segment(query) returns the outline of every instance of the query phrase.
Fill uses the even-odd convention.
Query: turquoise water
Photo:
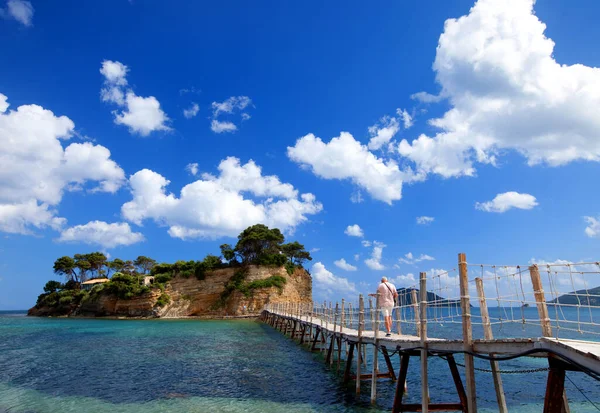
[[[356,397],[353,385],[345,388],[336,372],[325,365],[320,354],[312,354],[268,326],[254,321],[44,319],[12,314],[0,313],[0,412],[62,412],[228,412],[390,412],[395,384],[382,379],[378,386],[378,405],[371,406],[369,400],[369,383],[364,381],[362,394]],[[547,376],[543,373],[504,375],[503,379],[511,412],[540,412]],[[433,357],[430,361],[430,392],[434,401],[457,401],[446,365],[439,359]],[[478,403],[482,412],[497,412],[490,374],[477,373]],[[568,376],[593,400],[600,401],[600,384],[582,374],[569,372]],[[597,412],[567,380],[567,391],[573,412]],[[414,359],[409,370],[407,402],[419,402],[418,359]],[[522,359],[501,364],[503,369],[546,366],[544,360]],[[398,369],[397,355],[393,362]]]

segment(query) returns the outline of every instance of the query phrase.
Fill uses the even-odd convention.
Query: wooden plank
[[[468,277],[468,270],[466,254],[460,253],[458,256],[460,291],[460,297],[462,317],[463,346],[465,351],[469,352],[473,352],[472,339],[472,331],[469,294]],[[467,389],[467,393],[468,409],[469,413],[477,413],[475,373],[473,355],[465,354],[465,373]]]
[[[458,403],[438,403],[436,404],[429,404],[427,407],[428,411],[433,412],[458,411],[462,410],[462,406]],[[422,408],[421,404],[403,404],[401,412],[426,412]]]
[[[493,335],[483,284],[483,280],[480,278],[475,278],[476,286],[480,304],[480,311],[482,319],[484,331],[484,336],[486,340],[493,340]],[[499,372],[499,363],[496,361],[490,361],[496,396],[498,407],[500,413],[508,413],[501,375]],[[493,352],[490,356],[494,356]]]

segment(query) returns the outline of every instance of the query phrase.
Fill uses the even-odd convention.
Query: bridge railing
[[[428,336],[433,338],[464,339],[469,329],[472,339],[507,338],[528,338],[542,336],[600,341],[600,262],[569,262],[541,263],[529,265],[501,265],[468,263],[465,256],[458,264],[458,269],[421,274],[420,284],[425,287],[426,297],[420,297],[421,285],[397,285],[398,297],[392,315],[394,333],[419,337],[422,333],[424,324],[429,331]],[[361,331],[365,333],[385,330],[381,312],[377,305],[377,297],[362,295],[354,300],[343,299],[338,303],[329,302],[294,304],[288,303],[268,304],[266,308],[294,316],[309,318],[326,328],[341,331],[345,329]]]

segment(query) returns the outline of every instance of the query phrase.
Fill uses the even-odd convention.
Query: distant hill
[[[547,302],[553,304],[567,304],[576,305],[595,306],[600,307],[600,286],[587,290],[580,290],[563,295],[555,299]]]
[[[460,300],[452,300],[444,298],[432,292],[427,291],[427,296],[428,308],[433,306],[438,307],[460,307]],[[399,294],[400,305],[409,305],[413,304],[411,290],[412,292],[413,288],[397,288],[398,296]],[[417,299],[419,299],[419,289],[414,289],[417,293]]]

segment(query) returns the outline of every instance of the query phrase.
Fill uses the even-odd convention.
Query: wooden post
[[[356,374],[356,393],[360,395],[360,386],[361,364],[361,342],[364,320],[364,301],[361,293],[359,296],[359,303],[358,326],[358,341],[356,345],[357,352],[357,356],[356,361],[357,359]]]
[[[533,265],[529,267],[529,270],[531,278],[535,297],[542,330],[542,335],[545,337],[552,337],[552,329],[547,306],[545,298],[545,295],[542,284],[541,279],[537,265]]]
[[[416,327],[416,334],[419,338],[420,337],[421,331],[421,321],[419,311],[419,307],[416,289],[412,289],[411,292],[411,298],[414,315]]]
[[[466,254],[460,253],[458,256],[461,306],[462,316],[463,344],[465,351],[472,352],[473,348],[472,339],[472,330],[470,306],[469,288],[468,283],[468,270]],[[469,354],[465,354],[465,372],[467,391],[468,413],[477,413],[474,361],[473,356]]]
[[[332,352],[335,348],[334,347],[334,343],[335,343],[337,339],[336,334],[336,327],[338,320],[339,309],[339,305],[336,301],[334,319],[333,328],[333,332],[331,340],[332,342],[332,346],[331,344]],[[333,352],[330,358],[330,366],[333,365]]]
[[[377,388],[378,362],[378,340],[379,336],[380,300],[379,293],[377,293],[376,298],[376,303],[373,328],[374,332],[373,353],[372,375],[371,380],[371,405],[376,403]]]
[[[353,323],[354,317],[353,319],[354,314],[353,313],[353,309],[352,302],[349,302],[349,313],[350,325],[350,329],[353,329]]]
[[[374,319],[373,307],[372,298],[369,297],[368,301],[369,303],[369,309],[371,324],[371,328],[373,328],[375,320]]]
[[[493,340],[493,336],[487,304],[484,291],[483,282],[481,278],[475,278],[476,286],[480,304],[480,309],[484,331],[484,338],[487,340]],[[490,362],[492,372],[495,389],[499,412],[504,413],[508,413],[503,387],[502,379],[499,370],[499,363],[495,360]],[[490,356],[494,356],[494,354],[490,354]]]
[[[420,276],[420,284],[419,288],[420,296],[419,310],[420,314],[419,332],[419,336],[421,340],[421,366],[422,394],[421,407],[423,413],[428,413],[429,409],[429,399],[428,376],[428,361],[427,338],[427,306],[426,273],[421,271]]]
[[[343,333],[343,329],[345,321],[345,301],[342,297],[341,304],[341,311],[340,330],[340,334]]]
[[[555,393],[562,387],[562,406],[560,411],[565,412],[569,412],[570,410],[567,397],[564,388],[564,383],[565,373],[560,371],[553,366],[552,355],[548,355],[548,361],[550,366],[550,370],[548,376],[544,413],[554,412],[560,410],[548,410],[557,403],[553,400],[557,397]],[[537,265],[531,265],[529,269],[530,274],[542,330],[543,337],[552,337],[552,328],[542,283]],[[555,383],[563,381],[561,385]]]

